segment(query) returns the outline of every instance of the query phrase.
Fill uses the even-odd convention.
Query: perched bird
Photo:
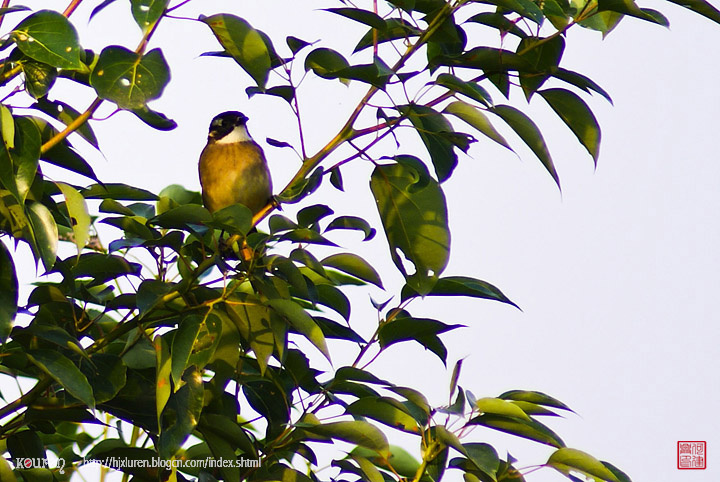
[[[210,124],[207,144],[201,154],[199,162],[199,175],[202,188],[202,197],[204,205],[209,211],[213,212],[233,204],[240,203],[246,206],[255,214],[272,200],[272,184],[270,174],[264,154],[261,148],[250,136],[246,128],[247,116],[234,110],[218,114]]]

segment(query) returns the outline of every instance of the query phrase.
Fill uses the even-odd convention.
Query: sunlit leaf
[[[600,461],[589,454],[573,448],[563,447],[552,453],[545,465],[553,468],[567,476],[571,473],[580,473],[587,477],[612,482],[619,482],[613,473]]]
[[[381,454],[386,456],[390,454],[388,441],[384,434],[377,428],[368,422],[360,421],[344,421],[340,422],[334,422],[311,426],[302,428],[305,430],[312,433],[348,442],[371,449]]]
[[[62,192],[64,196],[73,233],[73,240],[78,250],[78,256],[88,242],[90,235],[89,231],[91,220],[85,200],[81,194],[73,187],[68,184],[62,183],[56,183]]]
[[[357,255],[350,253],[341,253],[326,257],[320,262],[325,266],[329,266],[371,283],[383,289],[382,282],[379,275],[373,267],[366,261]]]
[[[512,151],[512,149],[502,135],[496,130],[487,117],[481,110],[470,104],[460,101],[454,101],[444,108],[443,112],[456,116],[470,125],[491,139],[503,146]]]
[[[450,234],[447,222],[447,212],[445,197],[439,184],[430,177],[422,164],[417,161],[414,168],[402,163],[377,166],[372,175],[370,184],[390,247],[390,255],[395,265],[405,277],[409,285],[422,295],[429,293],[447,264],[449,256]],[[420,179],[425,179],[424,186],[418,187]]]
[[[662,25],[662,26],[669,27],[669,22],[661,13],[650,9],[641,8],[632,0],[598,0],[598,12],[610,11],[619,13]]]
[[[302,307],[293,301],[281,299],[274,299],[268,301],[269,306],[290,323],[296,330],[307,338],[330,361],[330,355],[322,331],[312,318],[305,311]]]
[[[384,30],[386,27],[386,23],[382,18],[372,11],[356,8],[326,8],[325,11],[331,12],[380,30]]]
[[[40,133],[37,127],[31,119],[26,117],[14,117],[14,128],[7,127],[3,132],[4,136],[14,132],[14,139],[10,143],[6,141],[0,144],[0,182],[14,197],[18,204],[23,205],[37,173],[41,142]],[[10,120],[6,117],[6,122]]]

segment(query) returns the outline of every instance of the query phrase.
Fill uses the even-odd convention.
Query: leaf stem
[[[41,146],[41,153],[44,154],[61,142],[70,134],[82,126],[98,108],[103,101],[103,100],[98,97],[92,103],[84,112],[69,124],[60,132],[55,135]]]
[[[73,13],[83,0],[71,0],[70,4],[68,5],[63,13],[64,17],[69,17]]]

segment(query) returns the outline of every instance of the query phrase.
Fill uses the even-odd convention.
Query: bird
[[[246,126],[248,119],[243,113],[236,111],[227,111],[215,116],[210,123],[207,144],[200,155],[199,164],[199,173],[203,204],[211,213],[237,203],[243,204],[255,215],[272,200],[272,180],[263,150],[251,137]]]

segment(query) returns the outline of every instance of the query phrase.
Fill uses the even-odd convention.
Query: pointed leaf
[[[67,126],[80,116],[79,112],[69,105],[60,101],[50,101],[46,97],[37,100],[33,107],[54,118],[60,121]],[[98,142],[94,133],[87,122],[78,128],[75,132],[81,136],[94,147],[98,149]]]
[[[695,12],[700,14],[713,21],[720,24],[720,11],[705,0],[667,0],[673,3],[680,5]]]
[[[371,418],[394,428],[407,432],[419,434],[420,430],[417,422],[410,414],[404,406],[395,400],[385,397],[364,397],[352,403],[346,407],[346,412],[353,415]]]
[[[384,30],[386,27],[385,21],[377,14],[371,11],[357,8],[326,8],[325,11],[331,12],[380,30]]]
[[[474,418],[469,421],[467,425],[480,425],[548,445],[558,448],[564,447],[564,443],[560,437],[547,427],[536,420],[527,421],[511,417],[489,414],[485,414]]]
[[[352,253],[341,253],[326,257],[321,261],[322,265],[332,267],[382,288],[383,288],[382,282],[379,275],[373,267],[366,261],[362,258]]]
[[[479,412],[518,418],[529,421],[532,420],[520,407],[506,400],[504,400],[499,398],[486,397],[476,400],[475,407]]]
[[[11,255],[4,243],[0,242],[0,344],[4,344],[11,331],[18,308],[18,293],[19,285],[14,263]]]
[[[70,394],[91,408],[95,408],[95,402],[92,389],[86,377],[77,367],[72,361],[57,351],[46,349],[29,350],[27,354],[31,361],[54,379]]]
[[[613,102],[612,99],[608,93],[597,84],[589,78],[579,73],[560,68],[553,73],[554,77],[577,87],[588,93],[595,92],[603,96],[612,106]]]
[[[73,187],[68,184],[62,183],[56,183],[62,192],[65,199],[66,205],[70,219],[74,241],[78,251],[78,256],[86,244],[91,236],[89,231],[91,220],[85,200],[81,194]]]
[[[311,433],[356,444],[373,450],[382,455],[389,456],[390,454],[389,445],[386,437],[378,428],[368,422],[360,421],[345,421],[341,422],[334,422],[306,427],[302,428]]]
[[[340,216],[329,223],[325,230],[325,232],[338,229],[345,229],[362,231],[365,235],[363,241],[367,241],[373,238],[376,232],[365,219],[353,216]],[[340,172],[337,170],[333,172]]]
[[[509,304],[519,309],[519,307],[505,296],[499,289],[487,282],[474,278],[462,276],[452,276],[450,277],[440,278],[431,291],[425,296],[464,296],[494,300]],[[403,300],[418,295],[409,288],[404,287],[401,295]]]
[[[573,412],[567,405],[552,397],[541,392],[534,391],[512,390],[501,394],[498,398],[509,400],[530,402],[535,404],[557,408]]]
[[[564,89],[555,88],[557,89],[548,89],[538,92],[548,103],[557,114],[573,132],[580,142],[588,151],[597,165],[601,135],[600,127],[592,111],[582,99],[574,93]]]
[[[0,146],[0,182],[13,196],[19,205],[23,205],[37,173],[41,142],[40,132],[32,120],[27,117],[14,117],[14,127],[9,126],[10,119],[5,115],[6,126],[3,130],[3,142]],[[7,140],[10,134],[14,134],[12,141]]]
[[[661,14],[654,10],[640,8],[633,0],[598,0],[598,11],[601,12],[608,11],[615,12],[634,17],[664,26],[669,28],[669,21]]]
[[[491,139],[503,146],[512,151],[512,149],[502,135],[498,133],[483,112],[476,107],[462,101],[455,101],[444,108],[443,112],[454,115],[473,127]]]
[[[28,207],[27,213],[29,224],[31,231],[31,244],[37,261],[41,259],[46,270],[50,270],[55,265],[58,242],[58,230],[54,219],[51,213],[45,205],[37,202],[32,202]]]
[[[279,299],[273,299],[268,301],[269,306],[290,323],[296,330],[307,338],[330,361],[330,356],[322,330],[300,305],[291,300]]]
[[[563,447],[552,453],[545,465],[553,468],[567,476],[572,472],[579,472],[588,477],[610,482],[619,482],[616,476],[600,461],[589,454],[579,450],[566,447]]]
[[[447,134],[454,133],[452,126],[443,115],[428,107],[420,105],[410,105],[399,108],[400,112],[407,116],[412,123],[430,155],[439,182],[443,182],[449,178],[457,164],[457,155],[454,150],[455,145]]]
[[[537,126],[529,117],[519,110],[508,105],[498,105],[491,108],[491,111],[501,117],[520,137],[531,149],[540,160],[560,188],[560,181],[550,154],[547,147],[544,139]]]

